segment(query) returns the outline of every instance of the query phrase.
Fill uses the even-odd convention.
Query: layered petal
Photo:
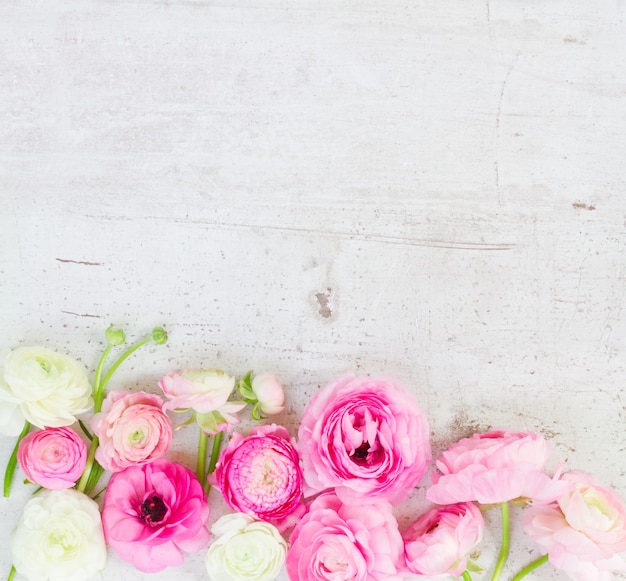
[[[66,427],[50,428],[29,433],[21,440],[18,450],[18,462],[27,479],[47,489],[63,489],[73,487],[80,477],[86,465],[87,453],[87,448],[85,443],[74,430]]]
[[[106,490],[102,519],[106,540],[122,559],[130,562],[141,571],[152,572],[183,563],[183,552],[198,552],[208,543],[209,533],[206,525],[209,515],[209,509],[203,489],[193,473],[179,464],[159,458],[151,463],[127,468],[113,475]]]
[[[546,505],[531,506],[523,513],[522,524],[524,530],[548,555],[551,563],[577,581],[601,581],[612,578],[611,571],[626,570],[626,565],[618,553],[626,552],[626,506],[615,490],[601,484],[590,474],[580,471],[572,471],[562,475],[561,480],[569,488],[555,501]]]
[[[144,464],[161,457],[168,451],[172,438],[172,422],[163,410],[163,401],[157,396],[145,392],[129,393],[118,391],[111,391],[103,402],[102,411],[91,418],[90,424],[100,442],[95,457],[105,469],[112,472],[117,472],[127,467]]]
[[[85,495],[74,490],[45,490],[39,493],[26,504],[17,527],[11,536],[10,545],[12,560],[18,573],[31,581],[85,581],[104,568],[106,563],[106,548],[99,511],[96,503]]]
[[[246,438],[237,433],[233,435],[216,466],[215,473],[215,480],[229,506],[234,509],[259,519],[279,523],[300,509],[302,493],[302,474],[299,464],[300,458],[285,428],[273,424],[254,428]]]
[[[462,439],[453,445],[435,461],[439,472],[433,475],[433,483],[426,495],[429,500],[438,504],[448,504],[475,501],[485,504],[500,503],[518,498],[523,498],[545,503],[555,499],[566,490],[567,486],[562,482],[551,478],[543,472],[543,467],[552,449],[542,435],[531,432],[518,432],[494,431]]]
[[[298,433],[298,445],[302,455],[306,496],[333,488],[343,502],[356,504],[387,500],[394,503],[404,499],[423,477],[431,457],[428,423],[413,394],[392,377],[358,377],[346,375],[329,384],[308,402]]]
[[[291,581],[402,581],[403,559],[403,544],[390,504],[384,501],[369,505],[365,510],[361,507],[343,504],[337,496],[326,492],[315,499],[304,517],[296,526],[291,536],[286,562],[286,569]]]

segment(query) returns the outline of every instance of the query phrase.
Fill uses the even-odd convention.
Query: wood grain
[[[116,387],[154,390],[161,374],[183,366],[218,366],[233,372],[274,370],[288,388],[289,407],[280,419],[295,434],[307,398],[340,372],[393,373],[415,390],[430,419],[437,453],[456,439],[490,427],[542,430],[555,446],[555,461],[590,471],[626,496],[624,462],[626,334],[624,246],[626,242],[626,49],[625,4],[617,1],[487,2],[311,1],[86,1],[49,2],[4,0],[0,14],[0,348],[39,343],[70,353],[93,371],[107,324],[118,323],[137,336],[162,323],[170,333],[169,345],[140,353],[121,371]],[[29,493],[17,485],[15,499],[0,503],[0,572],[9,570],[7,538]],[[146,579],[111,555],[102,579]],[[511,572],[528,561],[533,546],[516,530]],[[196,555],[174,573],[185,579],[205,579],[203,555]],[[404,527],[424,505],[422,487],[397,512]],[[196,434],[182,434],[173,455],[189,461]],[[560,580],[566,577],[545,567],[535,578]],[[8,458],[12,442],[1,438],[0,461]],[[489,568],[493,554],[486,548],[481,563]],[[225,509],[214,497],[213,519]],[[149,576],[169,580],[171,571]]]

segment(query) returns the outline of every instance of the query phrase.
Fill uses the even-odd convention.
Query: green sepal
[[[218,424],[223,423],[225,419],[218,411],[212,411],[214,412],[202,413],[196,413],[196,420],[202,431],[208,434],[215,434],[217,431]]]
[[[477,563],[470,559],[469,561],[468,559],[466,566],[466,570],[470,572],[478,573],[482,572],[485,568],[480,567]]]
[[[251,381],[252,373],[252,369],[242,378],[238,382],[238,390],[240,394],[243,398],[246,403],[252,404],[258,401],[256,395],[252,389]]]
[[[259,421],[263,419],[263,417],[260,412],[261,412],[261,406],[260,402],[257,402],[253,407],[251,412],[251,416],[253,420]]]
[[[175,428],[176,431],[182,428],[190,425],[196,422],[196,415],[198,415],[194,412],[185,422],[179,425]],[[183,410],[186,411],[188,410]]]

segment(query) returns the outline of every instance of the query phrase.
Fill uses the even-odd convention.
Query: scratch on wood
[[[493,251],[510,250],[517,247],[516,243],[477,242],[431,238],[414,238],[407,236],[395,236],[380,234],[361,234],[345,231],[278,225],[265,225],[219,221],[213,222],[208,220],[185,218],[170,218],[159,216],[144,216],[143,220],[158,221],[164,221],[188,225],[195,225],[199,227],[218,230],[247,231],[259,232],[264,231],[283,233],[306,234],[320,236],[326,236],[374,243],[461,250],[476,250]],[[121,221],[128,221],[132,218],[117,217],[109,218]]]
[[[502,107],[505,90],[511,74],[519,59],[521,52],[518,52],[513,62],[509,68],[503,80],[499,96],[496,117],[496,141],[499,142],[500,134],[500,126]],[[496,153],[496,157],[494,162],[495,182],[496,191],[498,196],[498,200],[500,203],[500,187],[499,164],[499,158]],[[498,149],[496,146],[496,152]]]
[[[79,313],[63,310],[60,311],[64,313],[80,317],[81,317],[102,318],[98,315],[97,315],[86,313],[81,314]]]
[[[68,263],[85,265],[92,266],[99,266],[103,265],[103,263],[97,262],[81,261],[69,259],[56,258],[56,261],[63,263]]]
[[[302,233],[331,236],[376,243],[449,249],[466,250],[509,250],[514,248],[518,245],[511,243],[499,243],[477,242],[437,239],[422,239],[398,236],[357,234],[339,231],[283,226],[266,225],[261,227],[250,224],[195,222],[207,227],[231,229],[260,230],[283,232]],[[187,219],[184,223],[190,223]]]
[[[589,204],[581,202],[575,202],[571,204],[574,209],[584,209],[590,211],[596,210],[596,206],[593,204]]]

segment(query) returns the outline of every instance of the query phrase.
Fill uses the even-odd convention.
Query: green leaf
[[[87,428],[83,421],[79,419],[78,421],[79,425],[81,428],[86,437],[91,441],[93,440],[93,436],[92,435]]]

